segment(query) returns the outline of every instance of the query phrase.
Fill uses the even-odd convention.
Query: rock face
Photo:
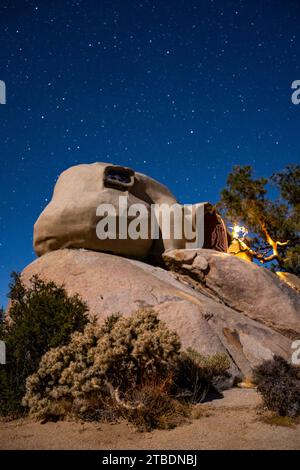
[[[53,197],[36,222],[34,228],[34,247],[38,256],[59,249],[65,248],[86,249],[104,252],[110,252],[115,254],[138,259],[152,258],[158,261],[165,250],[179,248],[185,248],[187,243],[182,226],[184,222],[192,221],[192,227],[196,227],[196,211],[200,206],[204,208],[204,221],[202,225],[204,232],[204,247],[224,251],[228,249],[226,226],[209,203],[195,204],[186,209],[188,214],[183,209],[171,192],[162,184],[147,176],[127,168],[100,162],[91,164],[81,164],[68,169],[61,174],[54,189]],[[154,204],[168,208],[176,206],[178,216],[170,215],[170,222],[171,228],[170,233],[166,236],[162,227],[164,216],[158,215],[156,225],[151,212],[151,208]],[[136,220],[137,204],[139,204],[138,214],[139,220],[145,229],[145,237],[134,239],[128,235],[128,226]],[[106,228],[102,227],[100,222],[107,215],[108,205],[115,215],[110,215],[111,224]],[[120,236],[120,227],[124,227],[125,223],[125,232]],[[182,235],[177,236],[175,227],[180,229]],[[153,236],[155,226],[157,226],[157,236]]]
[[[299,294],[300,292],[300,278],[295,275],[291,273],[277,271],[276,274],[276,275],[290,287],[297,291]]]
[[[260,322],[285,335],[295,339],[300,337],[300,295],[293,289],[287,286],[286,282],[282,282],[276,274],[255,264],[224,253],[218,253],[212,250],[171,250],[164,255],[164,259],[167,265],[180,272],[186,272],[196,280],[200,281],[213,295],[220,298],[227,305],[234,310],[242,312],[248,317]]]
[[[109,254],[80,250],[63,249],[51,252],[34,261],[23,270],[22,277],[27,284],[35,273],[45,280],[51,280],[64,285],[69,294],[77,293],[88,303],[91,314],[95,314],[100,322],[108,315],[118,312],[127,316],[141,308],[153,308],[166,323],[170,329],[177,331],[184,348],[192,347],[204,354],[213,354],[217,352],[227,352],[231,359],[231,383],[236,379],[250,374],[253,366],[277,353],[289,359],[291,355],[291,337],[299,332],[300,314],[298,294],[280,281],[276,276],[261,268],[229,255],[215,252],[211,250],[199,250],[195,253],[187,250],[177,250],[166,254],[166,262],[178,272],[171,272],[136,260],[132,260]]]
[[[34,247],[38,256],[60,248],[83,248],[100,251],[106,251],[125,256],[134,256],[138,258],[143,258],[147,256],[152,244],[150,237],[139,240],[133,240],[128,237],[121,240],[112,239],[100,240],[97,235],[96,228],[100,218],[97,214],[97,208],[102,204],[111,204],[116,211],[116,222],[120,221],[119,198],[125,195],[128,208],[137,203],[144,205],[143,217],[148,224],[150,219],[150,204],[152,200],[159,201],[162,197],[168,205],[176,203],[176,199],[163,185],[140,174],[135,175],[133,171],[127,168],[118,167],[102,163],[83,164],[69,168],[61,174],[54,189],[53,197],[36,222],[34,228]]]

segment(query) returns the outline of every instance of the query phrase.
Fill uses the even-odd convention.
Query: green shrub
[[[25,286],[18,274],[13,273],[9,296],[10,300],[9,316],[1,320],[0,339],[6,342],[6,365],[0,365],[0,414],[14,414],[22,411],[21,400],[25,392],[26,378],[37,370],[41,357],[50,349],[67,343],[72,333],[77,330],[81,331],[88,322],[87,307],[85,303],[80,300],[78,296],[68,296],[63,287],[56,285],[52,282],[45,282],[34,276],[29,287]]]
[[[289,363],[283,358],[279,356],[275,356],[272,360],[265,361],[254,369],[253,377],[257,385],[257,389],[261,393],[264,404],[270,410],[275,412],[280,416],[296,417],[300,415],[300,368]]]
[[[179,393],[187,398],[193,403],[198,403],[204,400],[212,384],[221,377],[226,377],[230,364],[228,357],[225,353],[220,353],[206,357],[191,348],[189,348],[181,353],[177,373],[176,384],[179,390]]]

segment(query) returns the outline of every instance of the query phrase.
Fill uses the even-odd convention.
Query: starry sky
[[[300,2],[296,0],[88,0],[0,0],[0,79],[6,82],[8,104],[0,106],[0,305],[5,305],[10,271],[19,271],[35,258],[32,246],[33,224],[51,197],[54,184],[61,171],[74,164],[104,161],[130,166],[159,180],[168,186],[182,203],[206,201],[216,202],[233,164],[251,164],[257,176],[267,176],[291,163],[300,163],[300,107],[291,103],[291,83],[300,77]]]

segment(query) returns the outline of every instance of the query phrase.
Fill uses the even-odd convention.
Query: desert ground
[[[171,430],[156,430],[149,433],[140,433],[124,422],[115,424],[103,423],[63,422],[41,424],[27,419],[0,423],[0,450],[23,449],[83,449],[105,450],[124,449],[178,449],[182,450],[215,449],[300,449],[300,425],[289,427],[266,424],[259,419],[260,398],[254,389],[239,389],[235,388],[224,392],[224,397],[201,405],[203,412],[201,417]]]

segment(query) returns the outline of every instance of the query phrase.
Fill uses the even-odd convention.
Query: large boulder
[[[293,339],[300,339],[300,295],[296,290],[290,287],[275,274],[265,268],[231,255],[210,250],[200,249],[202,250],[172,250],[164,254],[164,260],[169,267],[183,273],[187,273],[197,281],[216,297],[220,298],[227,306],[238,312],[242,312],[247,316]]]
[[[106,163],[97,162],[92,164],[82,164],[69,168],[60,175],[55,186],[52,199],[40,215],[34,226],[34,249],[38,256],[59,249],[67,248],[84,249],[111,253],[137,259],[149,259],[160,261],[164,250],[187,247],[183,225],[189,223],[194,229],[191,234],[191,241],[195,240],[197,230],[196,215],[203,208],[203,218],[200,222],[204,237],[203,247],[227,252],[227,232],[224,222],[209,203],[200,203],[185,207],[179,204],[168,188],[148,176],[128,168]],[[130,226],[144,226],[144,230],[136,229],[140,238],[127,234]],[[163,226],[163,221],[170,230],[165,233]],[[161,210],[155,214],[154,205]]]
[[[250,374],[253,367],[264,359],[271,358],[273,354],[279,354],[286,358],[291,356],[291,339],[266,324],[275,324],[267,319],[263,321],[263,311],[268,318],[266,309],[261,311],[258,320],[249,317],[249,306],[245,300],[238,303],[236,290],[241,279],[240,293],[244,288],[245,265],[249,270],[251,283],[257,282],[255,291],[253,285],[247,294],[253,313],[256,302],[263,306],[262,300],[257,295],[258,290],[264,293],[264,284],[268,292],[282,293],[282,302],[297,302],[287,286],[284,290],[277,277],[272,288],[273,277],[266,274],[264,269],[258,267],[263,273],[257,276],[252,276],[252,265],[228,255],[218,256],[216,252],[207,253],[205,249],[202,258],[198,260],[198,264],[206,275],[210,272],[212,277],[207,288],[203,283],[183,274],[171,272],[136,260],[132,260],[109,254],[84,250],[74,250],[66,249],[50,252],[37,259],[24,269],[22,277],[27,284],[33,275],[64,285],[69,294],[78,293],[88,304],[91,314],[97,316],[99,322],[112,313],[129,315],[141,308],[153,308],[166,323],[170,329],[177,331],[184,348],[191,347],[206,355],[227,351],[231,360],[231,383],[236,379]],[[237,270],[239,265],[241,276],[236,275],[230,284],[235,288],[223,295],[223,285],[225,281],[213,276],[216,268],[215,264],[219,262],[221,271],[223,259]],[[299,327],[296,320],[290,323],[288,329]],[[231,278],[227,263],[222,272]],[[275,300],[280,307],[280,298]],[[275,302],[273,297],[270,302]]]

